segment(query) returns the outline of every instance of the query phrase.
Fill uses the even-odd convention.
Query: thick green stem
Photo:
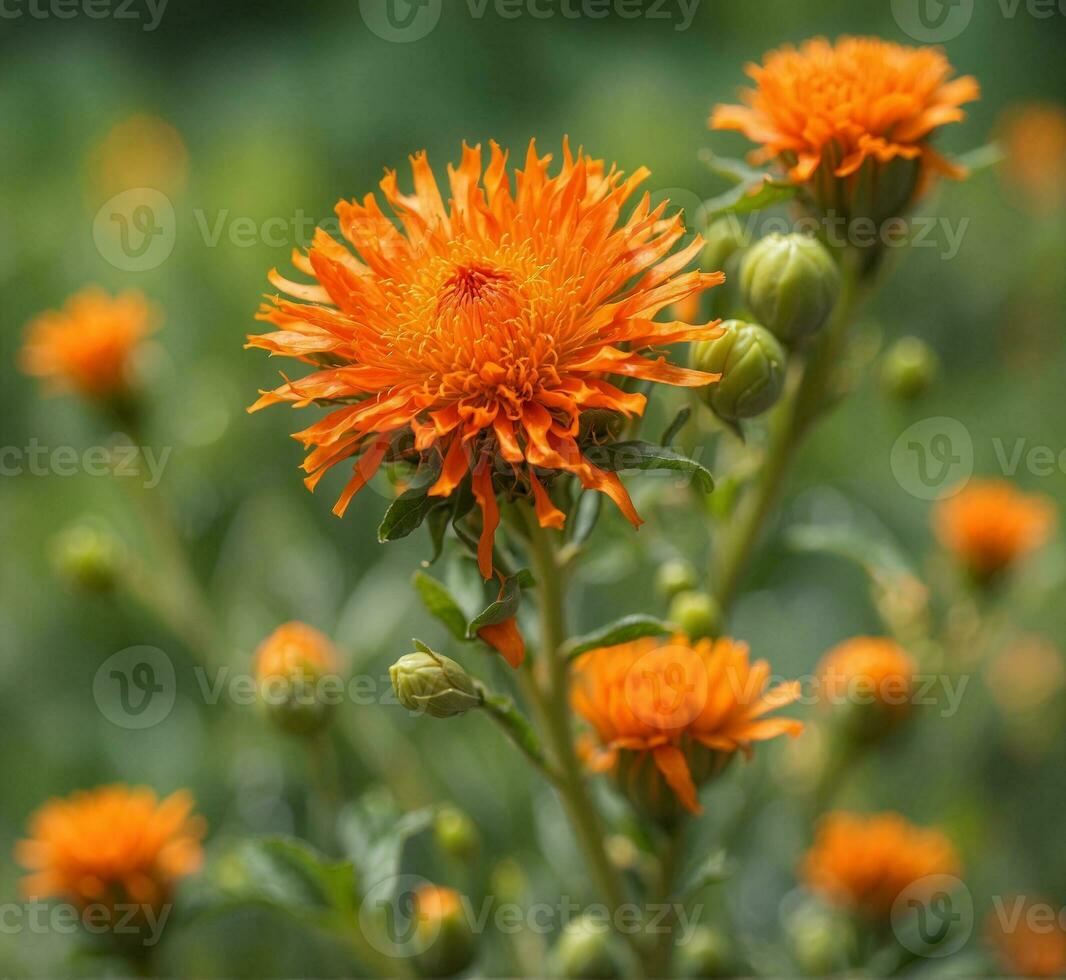
[[[680,828],[662,841],[659,848],[660,859],[657,886],[657,904],[671,906],[658,924],[662,931],[653,937],[654,945],[648,972],[651,977],[669,977],[673,950],[676,943],[675,935],[677,923],[675,890],[684,850],[684,828]]]

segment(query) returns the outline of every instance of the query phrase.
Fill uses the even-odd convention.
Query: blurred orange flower
[[[1049,638],[1038,635],[1028,635],[1005,647],[992,658],[985,670],[989,691],[1005,716],[1017,716],[1038,708],[1059,695],[1066,686],[1066,665],[1061,652]]]
[[[916,826],[897,813],[882,813],[868,816],[837,810],[828,814],[819,821],[815,842],[801,862],[801,875],[809,888],[833,904],[850,908],[873,918],[886,918],[900,894],[914,885],[920,892],[922,879],[940,875],[957,876],[960,872],[960,863],[953,844],[941,832]],[[943,887],[934,880],[929,887]]]
[[[289,678],[295,675],[319,676],[329,673],[336,673],[340,668],[340,656],[330,639],[316,629],[299,621],[293,621],[280,626],[261,643],[255,654],[255,666],[256,676],[261,682],[273,678]]]
[[[20,884],[26,899],[63,898],[83,907],[97,902],[113,911],[118,904],[133,903],[157,909],[169,901],[175,881],[196,871],[202,862],[201,840],[206,828],[202,818],[193,814],[193,800],[187,791],[179,791],[160,801],[151,789],[117,784],[75,793],[67,798],[49,800],[30,820],[30,838],[16,843],[15,859],[32,872]]]
[[[141,188],[148,188],[164,193],[174,193],[184,186],[187,172],[188,152],[180,133],[163,119],[149,114],[137,113],[119,121],[93,149],[89,164],[94,195],[105,199],[121,192]]]
[[[1066,110],[1055,104],[1029,104],[1011,108],[1004,115],[999,125],[1000,141],[1006,156],[1004,175],[1009,186],[1022,192],[1031,208],[1036,214],[1060,210],[1066,203]]]
[[[121,395],[129,388],[132,358],[139,343],[157,327],[160,317],[140,292],[128,291],[113,298],[97,287],[89,287],[69,298],[62,310],[44,312],[29,324],[21,354],[21,368],[27,373],[44,379],[53,390],[73,390],[87,397],[98,398]]]
[[[914,661],[900,645],[888,638],[863,636],[850,639],[836,646],[825,655],[818,668],[821,698],[826,705],[834,705],[848,702],[863,703],[874,702],[888,710],[892,714],[901,716],[907,712],[917,666]]]
[[[1001,903],[1003,908],[988,917],[987,935],[1004,969],[1012,976],[1031,978],[1049,978],[1066,976],[1066,933],[1058,918],[1058,908],[1050,903],[1040,903],[1019,898]]]
[[[834,44],[821,37],[804,42],[798,49],[788,45],[767,54],[762,65],[750,64],[746,70],[757,86],[741,93],[745,105],[718,105],[709,120],[713,129],[738,130],[763,147],[753,155],[757,162],[779,161],[796,184],[813,180],[828,193],[815,193],[825,204],[833,200],[828,191],[834,180],[854,177],[867,161],[883,165],[899,160],[916,160],[915,179],[932,171],[959,178],[964,172],[933,149],[929,141],[938,128],[965,118],[961,105],[979,98],[979,85],[971,75],[951,80],[953,69],[939,48],[913,48],[872,38],[843,37]]]
[[[684,636],[674,636],[669,642],[648,638],[584,653],[574,663],[571,696],[572,709],[592,726],[595,733],[586,753],[591,768],[598,772],[614,769],[625,755],[637,772],[648,758],[688,811],[700,812],[695,786],[721,768],[737,750],[750,757],[753,744],[785,734],[797,737],[804,727],[798,720],[763,717],[771,711],[794,702],[800,695],[799,682],[787,682],[765,691],[771,669],[765,660],[750,664],[748,645],[729,639],[701,640],[693,644]]]
[[[641,351],[719,335],[715,323],[655,322],[660,310],[723,281],[721,273],[681,272],[700,251],[700,241],[670,254],[685,232],[680,215],[665,218],[665,204],[652,209],[646,195],[623,221],[620,210],[648,173],[623,174],[564,145],[561,171],[549,177],[550,156],[538,156],[533,143],[511,189],[507,154],[493,142],[488,167],[483,172],[481,148],[464,146],[462,163],[449,169],[450,199],[446,207],[424,152],[412,158],[414,193],[402,192],[395,171],[388,171],[380,186],[403,230],[386,217],[373,195],[336,205],[342,233],[359,257],[319,229],[307,255],[293,254],[294,265],[316,283],[295,283],[271,271],[272,283],[295,299],[273,296],[257,316],[279,329],[250,339],[248,345],[316,365],[321,370],[262,395],[251,411],[278,402],[335,406],[330,415],[295,436],[312,450],[303,464],[311,490],[330,467],[357,456],[354,473],[333,511],[340,515],[389,454],[427,468],[434,478],[429,495],[444,498],[467,485],[483,516],[478,555],[482,575],[491,578],[494,534],[499,522],[497,490],[532,496],[541,525],[559,528],[564,520],[542,481],[563,470],[612,498],[635,525],[641,522],[617,475],[592,465],[579,442],[584,414],[595,409],[640,416],[647,400],[606,380],[612,375],[684,386],[704,386],[718,377],[678,367]]]
[[[1053,500],[1043,495],[1022,493],[1012,484],[1003,480],[971,481],[961,492],[938,503],[933,516],[934,529],[943,546],[953,553],[977,580],[986,581],[1048,541],[1058,521]]]

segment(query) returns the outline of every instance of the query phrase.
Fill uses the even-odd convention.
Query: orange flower
[[[20,364],[25,372],[45,379],[57,390],[73,390],[87,397],[100,398],[122,394],[128,388],[132,355],[140,341],[157,327],[159,317],[141,293],[129,290],[113,298],[97,288],[91,286],[69,298],[62,310],[43,313],[28,325]]]
[[[1056,526],[1056,514],[1053,502],[1043,495],[1025,495],[1010,483],[1002,480],[972,481],[959,493],[939,503],[933,515],[934,529],[943,546],[953,553],[978,581],[986,581],[1047,542]]]
[[[321,632],[301,622],[293,621],[280,626],[261,643],[255,654],[255,666],[256,676],[261,682],[273,678],[290,678],[296,675],[320,676],[329,673],[336,673],[340,666],[340,657],[333,643]]]
[[[1000,124],[1000,137],[1006,156],[1004,175],[1010,187],[1022,191],[1031,209],[1037,214],[1060,210],[1066,203],[1066,111],[1054,104],[1029,104],[1009,109]]]
[[[1002,903],[1002,909],[989,917],[987,934],[997,953],[1003,968],[1012,976],[1032,978],[1052,978],[1066,976],[1066,933],[1059,920],[1056,907],[1050,904],[1017,899]]]
[[[715,323],[655,322],[658,311],[722,281],[723,275],[681,271],[699,253],[700,241],[671,254],[684,232],[681,216],[668,217],[645,196],[623,221],[620,210],[647,175],[644,169],[629,177],[564,145],[561,172],[549,177],[550,156],[539,157],[532,143],[512,190],[506,155],[494,142],[484,173],[480,148],[464,146],[462,163],[449,169],[450,198],[446,206],[424,153],[413,157],[414,193],[401,192],[396,172],[388,171],[380,185],[403,230],[386,218],[373,195],[336,205],[342,233],[359,257],[319,229],[307,255],[293,254],[294,265],[317,282],[300,285],[271,272],[271,282],[295,299],[273,296],[257,315],[279,329],[250,339],[248,345],[319,366],[320,370],[262,395],[251,411],[277,402],[337,406],[327,417],[296,435],[311,451],[303,464],[311,490],[331,466],[356,456],[355,471],[333,511],[340,515],[388,456],[423,467],[433,476],[429,497],[449,498],[461,486],[469,489],[484,518],[478,553],[482,575],[491,578],[494,533],[499,521],[497,491],[532,496],[542,526],[561,527],[565,516],[551,500],[544,482],[562,470],[611,497],[634,524],[641,523],[617,475],[597,468],[583,454],[583,418],[590,409],[640,416],[646,399],[607,380],[611,375],[698,387],[718,379],[640,353],[649,348],[718,336]]]
[[[750,757],[752,744],[786,734],[797,736],[804,726],[796,720],[763,717],[772,710],[794,702],[800,694],[798,681],[786,683],[765,691],[771,669],[764,660],[749,664],[748,645],[728,639],[691,641],[680,635],[667,642],[651,638],[587,652],[575,661],[571,693],[572,708],[594,728],[595,740],[588,753],[589,765],[598,772],[616,768],[625,758],[626,768],[646,779],[645,763],[648,759],[688,810],[700,813],[695,786],[720,769],[738,749]]]
[[[940,832],[915,826],[897,813],[885,813],[867,816],[839,811],[827,814],[819,823],[815,842],[803,859],[800,872],[808,887],[833,904],[851,908],[872,918],[887,918],[899,894],[913,886],[920,892],[922,879],[940,875],[956,876],[961,872],[958,856],[951,842]],[[931,889],[942,888],[943,884],[934,880],[928,883]]]
[[[886,638],[862,636],[850,639],[836,646],[825,655],[818,668],[822,700],[827,705],[837,705],[851,701],[857,704],[875,703],[895,715],[901,716],[907,712],[914,678],[917,668],[912,658],[894,641]]]
[[[796,184],[815,180],[815,194],[825,206],[837,199],[826,194],[839,179],[855,179],[865,163],[887,165],[897,160],[915,161],[914,176],[936,172],[958,178],[964,173],[932,148],[929,141],[938,128],[965,118],[961,105],[979,98],[979,85],[971,75],[949,80],[954,70],[938,48],[912,48],[872,38],[843,37],[835,45],[820,37],[807,41],[797,49],[787,45],[768,54],[763,64],[747,66],[757,88],[741,92],[745,105],[718,105],[709,121],[712,128],[738,130],[763,147],[754,155],[757,162],[779,161]]]
[[[31,837],[16,844],[15,859],[31,872],[21,883],[23,895],[31,900],[53,897],[68,900],[82,908],[98,903],[114,911],[117,905],[133,903],[158,910],[170,900],[175,881],[196,871],[202,862],[201,840],[206,829],[202,818],[192,814],[193,802],[187,791],[179,791],[161,801],[151,789],[117,784],[74,793],[70,798],[50,800],[33,815],[30,824]]]

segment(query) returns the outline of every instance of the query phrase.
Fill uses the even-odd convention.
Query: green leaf
[[[338,828],[343,850],[355,865],[364,884],[364,893],[386,881],[397,877],[404,848],[408,840],[430,826],[435,812],[434,806],[402,813],[385,790],[370,790],[342,812]],[[380,895],[383,899],[388,900],[388,896]]]
[[[574,512],[567,522],[570,532],[569,541],[576,546],[583,544],[591,534],[595,527],[602,509],[603,496],[600,492],[593,490],[583,490],[579,495]]]
[[[699,159],[714,173],[735,184],[750,184],[757,181],[766,176],[765,172],[752,167],[742,160],[717,155],[707,147],[699,152]]]
[[[527,569],[506,578],[501,587],[500,596],[481,613],[470,622],[465,636],[469,639],[475,639],[479,629],[506,621],[516,615],[520,604],[521,592],[524,583],[532,583],[532,577]]]
[[[671,423],[664,431],[660,441],[661,446],[670,446],[678,434],[690,418],[693,410],[687,406],[679,411]]]
[[[668,448],[639,441],[627,441],[591,448],[585,453],[590,461],[604,469],[614,472],[629,470],[669,470],[688,473],[697,479],[705,493],[710,493],[714,487],[713,476],[702,464]]]
[[[703,213],[708,221],[726,214],[740,214],[765,209],[793,198],[797,192],[796,186],[775,181],[769,177],[765,177],[757,183],[741,185],[703,203]]]
[[[455,639],[463,640],[467,639],[466,633],[467,625],[466,617],[458,603],[445,586],[439,581],[425,573],[418,571],[413,577],[413,584],[428,612],[442,622]]]
[[[441,505],[431,509],[427,517],[427,525],[433,550],[430,558],[422,563],[427,566],[434,564],[442,554],[445,534],[449,523],[453,518],[453,501],[449,500]]]
[[[850,524],[834,524],[801,526],[792,528],[785,538],[791,548],[798,551],[829,554],[849,560],[859,565],[876,581],[882,581],[886,578],[915,577],[908,561],[898,547],[888,539]]]
[[[406,537],[418,528],[432,509],[441,505],[439,499],[428,496],[428,491],[437,478],[439,471],[436,466],[425,466],[416,473],[410,485],[388,508],[378,530],[378,541],[384,543]]]
[[[680,892],[684,899],[689,899],[705,887],[725,881],[733,874],[734,864],[730,859],[726,851],[720,849],[708,856],[694,871],[687,879],[681,887]]]
[[[997,143],[993,142],[964,153],[956,158],[953,162],[966,168],[971,176],[984,170],[996,166],[1005,159],[1005,153]]]
[[[591,649],[613,646],[643,637],[668,635],[671,631],[669,625],[649,615],[635,614],[620,619],[591,632],[571,639],[563,646],[563,654],[568,658],[574,658]]]

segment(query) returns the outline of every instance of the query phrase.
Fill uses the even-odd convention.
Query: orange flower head
[[[709,121],[713,129],[739,130],[762,147],[753,155],[758,162],[775,161],[785,167],[792,182],[806,185],[822,206],[852,213],[856,195],[865,188],[878,187],[880,218],[903,212],[922,180],[933,172],[959,178],[965,173],[931,148],[930,140],[940,127],[964,119],[962,105],[979,97],[979,85],[971,75],[952,79],[953,70],[940,48],[910,47],[871,38],[842,37],[834,44],[823,38],[810,39],[797,49],[787,45],[768,54],[762,64],[746,68],[756,87],[742,92],[743,105],[718,105]],[[898,191],[889,202],[885,183],[898,183]],[[879,168],[895,164],[897,172],[889,175]],[[869,178],[859,181],[865,166]]]
[[[509,176],[508,155],[493,142],[488,167],[483,169],[481,148],[464,146],[460,166],[448,168],[449,196],[446,204],[424,153],[413,157],[414,191],[403,192],[396,173],[389,170],[379,186],[401,227],[386,217],[373,195],[336,206],[347,247],[319,229],[306,255],[293,254],[294,265],[316,282],[302,285],[271,272],[271,281],[288,296],[271,296],[258,315],[278,329],[249,339],[249,345],[314,365],[320,369],[263,394],[252,410],[278,402],[333,407],[325,418],[296,435],[311,450],[303,465],[311,490],[330,467],[355,456],[354,472],[333,511],[340,515],[385,459],[402,459],[426,471],[429,498],[441,498],[442,508],[472,495],[483,515],[478,555],[482,575],[491,579],[494,532],[499,522],[497,492],[532,496],[541,526],[560,528],[566,517],[550,499],[548,482],[561,471],[610,496],[634,524],[641,523],[618,476],[592,463],[586,453],[596,434],[588,423],[607,412],[627,417],[644,413],[645,397],[611,382],[611,376],[685,386],[705,386],[717,376],[673,366],[647,349],[717,336],[716,323],[657,322],[658,312],[723,280],[723,275],[683,270],[700,251],[700,241],[674,252],[685,231],[680,215],[668,217],[645,196],[623,218],[623,207],[647,174],[643,169],[629,177],[564,145],[561,169],[550,176],[550,156],[539,156],[531,143],[523,169]]]
[[[280,626],[261,643],[255,654],[255,669],[257,678],[262,681],[274,678],[289,678],[295,675],[305,675],[315,677],[338,672],[340,668],[340,657],[332,641],[321,632],[301,622],[293,621]]]
[[[1038,215],[1061,210],[1066,204],[1066,111],[1054,104],[1028,104],[1009,109],[1000,123],[1000,138],[1006,157],[1003,174],[1009,187],[1022,193],[1029,208]]]
[[[808,887],[834,905],[843,906],[873,919],[887,919],[899,894],[913,888],[921,892],[923,879],[929,879],[929,889],[943,888],[934,876],[957,876],[960,872],[960,863],[953,844],[941,832],[916,826],[897,813],[883,813],[868,816],[837,810],[826,815],[819,823],[815,841],[802,860],[801,874]]]
[[[871,705],[882,710],[877,714],[893,723],[903,719],[909,710],[914,679],[917,667],[913,659],[894,641],[886,638],[862,636],[849,639],[826,653],[818,668],[821,699],[826,706],[855,705],[862,714],[869,714],[865,709]]]
[[[75,793],[67,798],[50,800],[30,818],[30,838],[17,842],[15,859],[30,871],[20,885],[26,899],[62,898],[82,908],[98,904],[115,912],[116,906],[134,904],[157,910],[170,901],[175,881],[198,870],[202,861],[201,841],[206,829],[202,818],[193,814],[193,800],[187,791],[178,791],[161,801],[151,789],[117,784]]]
[[[585,653],[575,662],[571,693],[572,708],[594,729],[586,752],[590,766],[597,771],[611,770],[638,806],[648,792],[657,797],[664,781],[687,810],[700,813],[696,785],[721,770],[738,750],[750,757],[753,744],[785,734],[797,736],[804,726],[796,720],[764,717],[770,712],[798,699],[799,682],[788,682],[765,691],[771,669],[765,661],[750,663],[748,645],[729,639],[691,641],[679,635],[668,641],[650,638]]]
[[[1023,493],[1010,483],[1002,480],[972,481],[957,494],[940,502],[933,514],[934,529],[942,545],[954,555],[977,581],[986,582],[1047,542],[1054,530],[1057,520],[1053,502],[1044,495]]]
[[[140,292],[128,291],[113,298],[98,288],[90,287],[69,298],[62,310],[43,313],[29,324],[21,354],[21,366],[26,373],[42,378],[55,390],[72,390],[91,398],[104,398],[121,395],[129,389],[132,358],[139,344],[158,324],[158,315]]]
[[[1015,898],[1002,903],[1000,908],[989,916],[986,934],[1004,970],[1011,976],[1031,978],[1057,978],[1066,976],[1066,931],[1062,926],[1056,905]]]

